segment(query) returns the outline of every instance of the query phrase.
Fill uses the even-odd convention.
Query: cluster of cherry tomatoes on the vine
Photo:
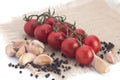
[[[79,63],[86,65],[89,65],[93,59],[94,57],[94,53],[98,53],[99,52],[101,48],[101,44],[99,38],[97,36],[93,35],[87,35],[85,31],[86,30],[84,30],[80,28],[75,28],[75,25],[68,22],[66,22],[66,18],[63,16],[54,16],[55,12],[54,10],[52,14],[49,9],[48,12],[45,12],[39,15],[35,15],[25,16],[24,20],[26,20],[26,22],[24,26],[24,31],[25,31],[27,35],[31,36],[38,40],[42,42],[47,43],[54,49],[59,49],[63,52],[65,56],[72,58],[74,58],[75,57]]]

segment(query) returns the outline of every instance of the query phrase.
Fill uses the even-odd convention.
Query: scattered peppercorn
[[[25,66],[21,66],[18,68],[23,69],[25,68]]]
[[[51,80],[56,80],[54,78]]]
[[[65,58],[68,58],[62,53],[61,52],[61,56]]]
[[[71,69],[70,65],[69,67],[68,65],[68,70]]]
[[[103,59],[104,58],[103,54],[100,54],[100,58]]]
[[[13,67],[16,65],[12,64],[12,68]]]
[[[64,74],[63,76],[62,74],[62,78],[65,78]]]
[[[30,76],[32,77],[33,75],[31,72]]]
[[[38,69],[38,73],[39,72],[42,70]]]
[[[49,73],[44,76],[47,78],[51,75]]]
[[[85,66],[83,64],[79,64],[79,66],[83,68]]]
[[[54,57],[55,55],[55,53],[54,52],[49,56]]]
[[[40,76],[36,75],[35,74],[35,78],[38,78]]]
[[[19,66],[15,65],[15,69],[19,68],[17,67]]]
[[[68,60],[66,60],[62,62],[65,64],[68,64]]]
[[[101,43],[102,47],[101,45],[101,52],[102,50],[104,54],[105,54],[113,49],[115,45],[113,43],[109,42],[108,43],[104,41],[102,41]]]
[[[27,40],[27,37],[25,37],[24,40]]]
[[[65,58],[66,59],[61,59],[53,56],[55,56],[55,55],[54,51],[53,54],[52,52],[50,56],[54,57],[53,59],[53,63],[42,66],[34,64],[33,62],[29,62],[29,65],[30,63],[33,67],[38,69],[38,71],[48,72],[52,72],[58,75],[61,75],[63,70],[65,72],[71,69],[71,66],[67,65],[69,64],[69,61]],[[14,67],[16,70],[19,66],[19,69],[23,69],[26,67],[24,66],[20,66],[19,64],[15,64],[9,63],[8,66]],[[50,73],[49,73],[44,76],[47,78],[50,76]],[[64,78],[66,76],[63,75],[60,77]],[[38,78],[38,75],[35,75],[35,78]],[[32,77],[33,75],[31,72],[30,76]],[[19,71],[20,74],[22,74],[22,71]],[[55,80],[54,77],[53,80]]]
[[[75,63],[74,66],[77,66],[79,64]]]
[[[12,65],[12,63],[9,63],[8,66],[11,67]]]
[[[64,65],[62,65],[62,68],[64,68]]]
[[[117,53],[120,54],[120,48]]]
[[[120,54],[119,50],[117,53]]]
[[[67,70],[64,69],[63,71],[65,72]]]
[[[22,74],[22,71],[19,71],[20,74]]]

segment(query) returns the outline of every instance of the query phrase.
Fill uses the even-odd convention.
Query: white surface
[[[0,0],[0,23],[4,23],[11,20],[12,17],[16,16],[20,16],[22,14],[32,11],[38,11],[47,7],[59,5],[68,3],[69,1],[73,1],[71,0],[2,0],[2,1]],[[6,43],[4,38],[2,34],[0,34],[0,75],[1,73],[0,79],[9,80],[32,80],[36,79],[34,78],[29,77],[29,72],[27,71],[21,70],[24,71],[23,74],[20,75],[19,72],[19,70],[16,70],[12,68],[10,68],[7,66],[10,61],[11,63],[11,59],[6,57],[5,52],[5,48],[4,48]],[[120,62],[116,64],[110,66],[111,69],[110,72],[109,72],[105,74],[99,74],[95,72],[89,72],[80,74],[76,74],[76,75],[71,77],[70,75],[70,79],[64,79],[67,80],[79,80],[77,79],[82,80],[120,80],[120,75],[119,77],[120,71]],[[107,3],[114,5],[118,5],[120,2],[120,0],[107,0]],[[40,80],[47,80],[43,78],[43,79]],[[15,61],[14,59],[13,63]]]
[[[0,16],[1,20],[0,18],[0,24],[2,22],[6,22],[6,20],[9,21],[11,20],[11,17],[18,16],[22,16],[20,15],[31,11],[38,11],[47,7],[51,7],[58,6],[62,4],[64,5],[65,4],[71,1],[74,1],[72,0],[0,0]]]

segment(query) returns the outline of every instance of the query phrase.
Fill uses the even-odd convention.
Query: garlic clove
[[[26,40],[26,45],[31,45],[32,43],[32,41],[30,40]]]
[[[33,45],[28,45],[26,48],[28,53],[29,52],[35,54],[37,56],[43,53],[44,50],[41,48],[37,47]]]
[[[25,53],[26,53],[26,49],[25,46],[23,46],[17,51],[16,56],[18,58]]]
[[[34,45],[38,47],[40,47],[44,49],[45,47],[43,43],[37,40],[33,40],[32,43]]]
[[[105,59],[110,63],[114,64],[115,63],[114,54],[112,51],[109,51],[109,52],[105,54]]]
[[[44,49],[40,47],[39,50],[41,55],[44,51]]]
[[[106,61],[103,60],[99,57],[94,54],[94,58],[91,64],[95,69],[97,72],[101,73],[105,73],[109,71],[110,70],[109,65]]]
[[[42,55],[37,56],[33,61],[34,64],[38,65],[42,65],[51,64],[53,61],[53,59],[49,56],[45,54],[40,54]]]
[[[6,47],[6,51],[5,49],[7,55],[10,56],[10,57],[15,56],[16,52],[13,47],[12,44],[8,44]]]
[[[26,45],[26,41],[12,41],[13,47],[17,50],[19,50],[22,46]]]
[[[34,68],[31,64],[27,64],[26,66],[29,70],[30,69],[31,72],[36,75],[39,75],[40,73],[37,68]]]
[[[20,56],[19,60],[19,64],[22,66],[24,66],[28,63],[34,60],[36,56],[32,53],[24,53],[24,54]]]

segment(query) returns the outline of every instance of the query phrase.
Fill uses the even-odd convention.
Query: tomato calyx
[[[83,44],[83,42],[82,44],[83,39],[88,35],[85,33],[80,36],[76,33],[78,32],[75,32],[72,28],[68,27],[67,28],[67,37],[73,37],[74,34],[76,36],[78,41],[81,47]],[[68,30],[72,31],[71,32],[71,34],[68,33]]]

